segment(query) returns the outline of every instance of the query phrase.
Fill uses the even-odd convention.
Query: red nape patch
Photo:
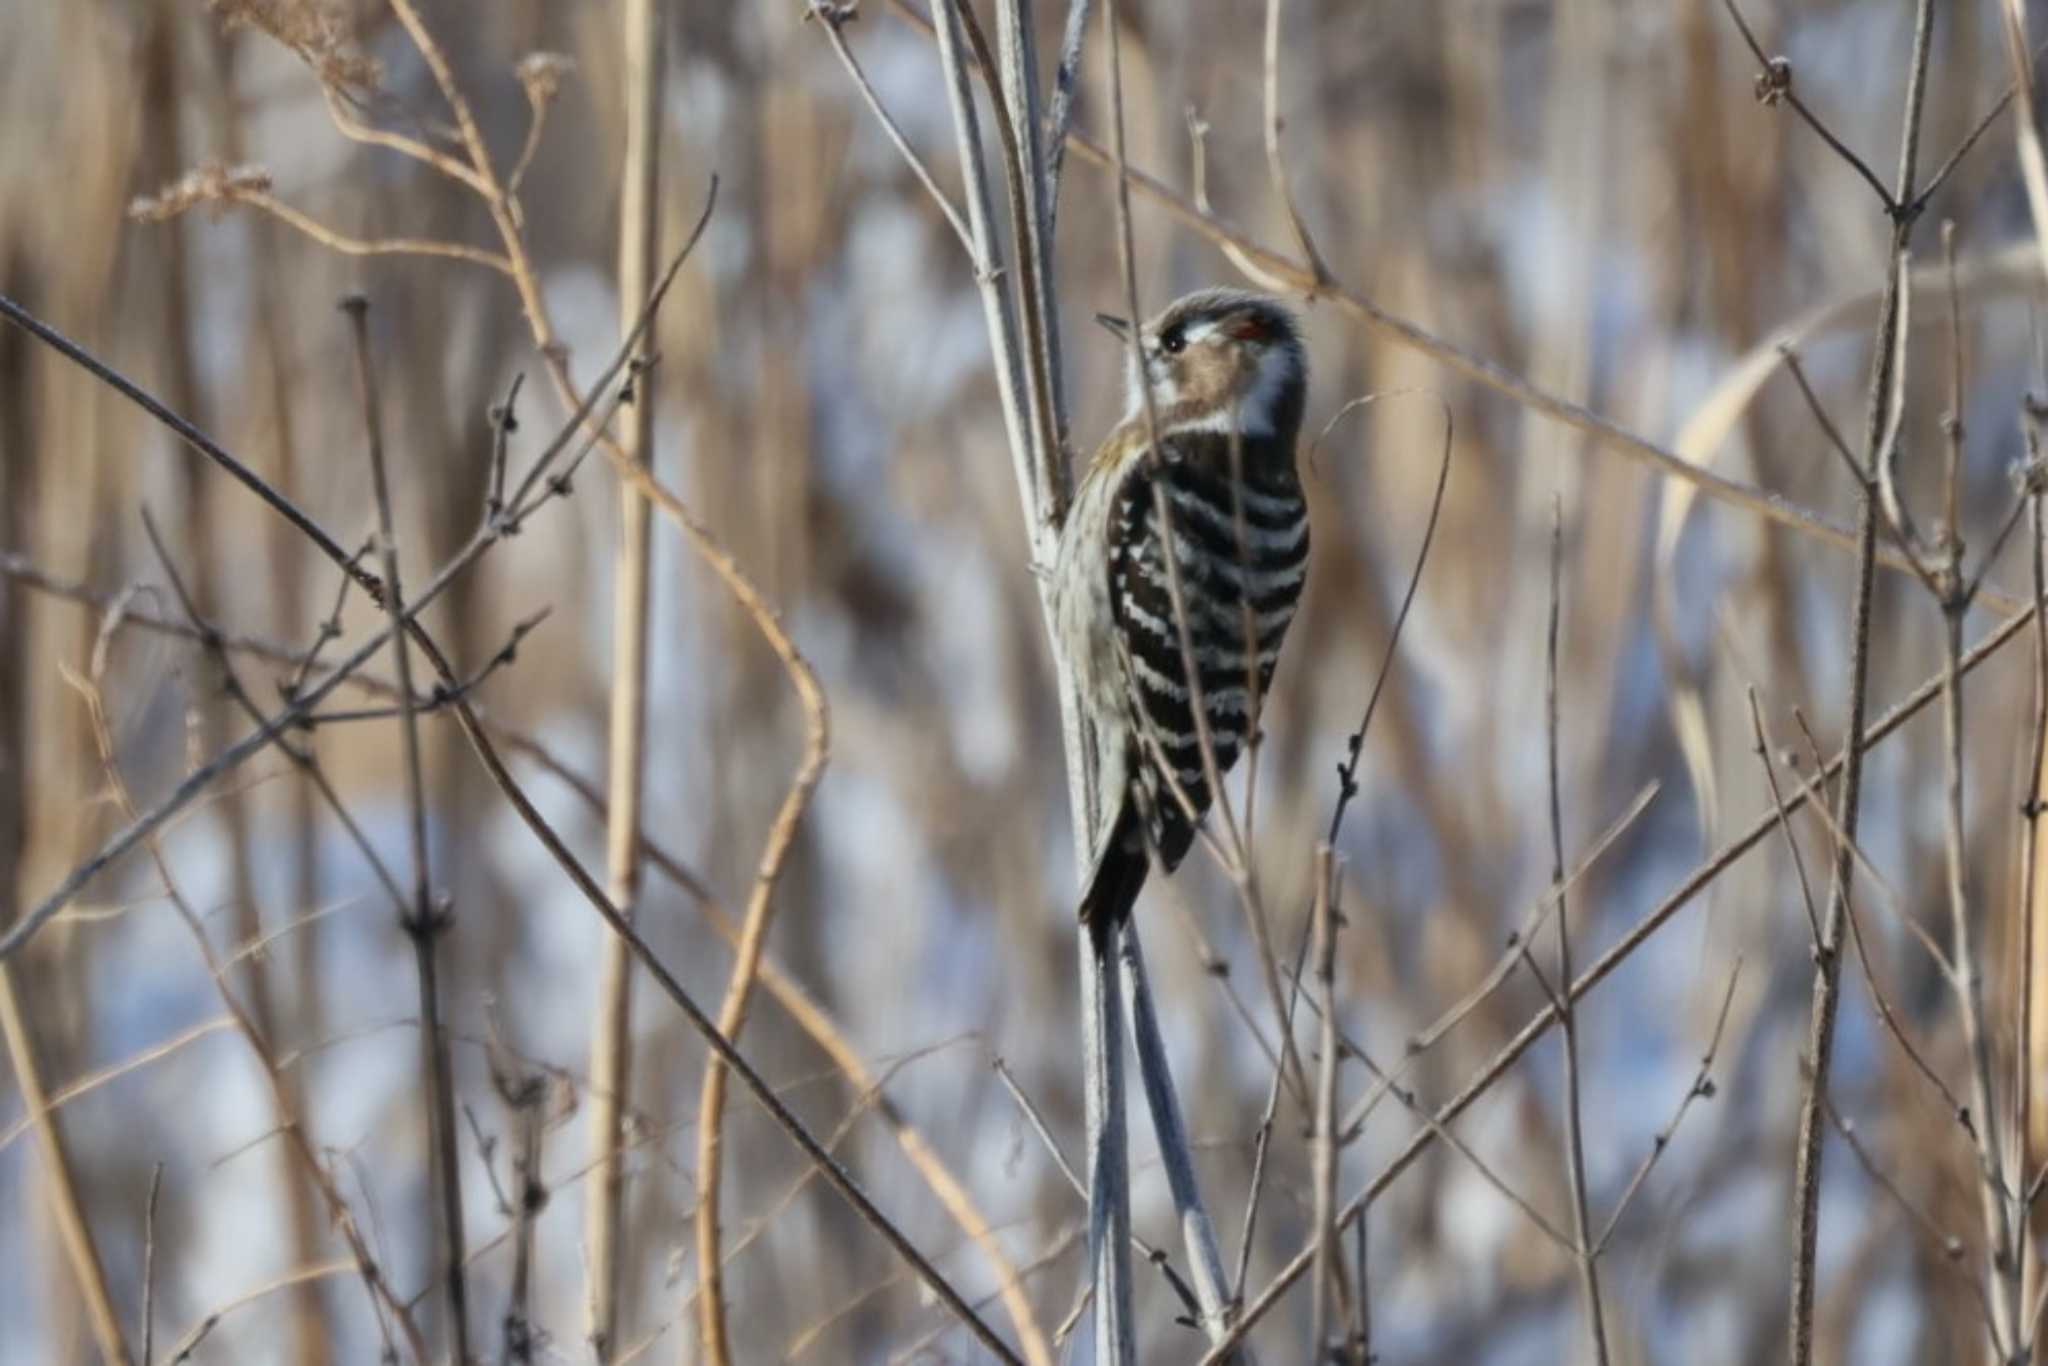
[[[1244,315],[1232,320],[1227,329],[1228,334],[1238,341],[1255,342],[1271,340],[1272,330],[1263,319],[1256,315]]]

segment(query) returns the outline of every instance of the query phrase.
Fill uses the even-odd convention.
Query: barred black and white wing
[[[1196,715],[1204,719],[1218,777],[1229,771],[1250,740],[1256,697],[1262,707],[1305,579],[1309,542],[1306,509],[1289,450],[1260,450],[1261,440],[1246,440],[1234,463],[1228,436],[1198,429],[1164,436],[1164,462],[1133,459],[1102,507],[1107,621],[1100,623],[1114,649],[1122,715],[1105,729],[1104,745],[1122,745],[1122,755],[1104,755],[1105,779],[1114,770],[1123,782],[1118,811],[1081,902],[1082,917],[1126,914],[1145,878],[1148,843],[1169,872],[1182,860],[1212,799]],[[1165,492],[1187,635],[1185,653],[1165,557],[1167,541],[1153,492],[1157,481]],[[1246,472],[1233,492],[1233,464]]]

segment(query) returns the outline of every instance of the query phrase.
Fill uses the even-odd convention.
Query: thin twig
[[[357,118],[340,95],[323,82],[320,87],[333,123],[343,137],[366,145],[383,147],[436,170],[465,185],[480,195],[488,195],[492,188],[487,178],[461,159],[410,136],[366,124]]]
[[[1792,66],[1786,58],[1768,56],[1748,24],[1734,0],[1724,0],[1724,6],[1761,68],[1755,80],[1755,91],[1759,102],[1769,105],[1783,102],[1790,106],[1839,158],[1860,176],[1876,195],[1887,215],[1895,215],[1899,202],[1867,163],[1849,148],[1815,115],[1794,90]]]
[[[1982,137],[1998,120],[2022,89],[2026,77],[2023,73],[2015,79],[1963,137],[1935,171],[1929,176],[1926,184],[1920,191],[1912,207],[1915,213],[1920,212],[1974,148]],[[2048,43],[2033,48],[2033,58],[2037,60],[2048,47]]]
[[[1943,537],[1959,540],[1961,535],[1961,484],[1962,458],[1966,435],[1963,414],[1966,365],[1955,249],[1955,223],[1945,219],[1940,228],[1949,307],[1947,316],[1950,359],[1948,408],[1942,419],[1946,448],[1944,488],[1946,496]],[[1986,559],[1985,569],[1996,556],[1995,549]]]
[[[505,642],[476,671],[452,686],[439,684],[423,696],[412,699],[408,704],[325,710],[303,718],[300,724],[309,730],[340,724],[392,719],[401,716],[408,705],[415,716],[424,716],[452,708],[457,702],[473,697],[491,677],[514,664],[525,638],[552,615],[552,607],[545,607],[515,623]],[[280,744],[300,766],[312,765],[309,753],[295,747]],[[251,703],[251,714],[259,722],[262,718]]]
[[[1190,145],[1191,187],[1194,207],[1203,215],[1216,216],[1208,195],[1208,170],[1207,141],[1211,127],[1191,102],[1183,112]],[[1263,267],[1233,240],[1221,240],[1217,245],[1231,265],[1260,288],[1276,293],[1292,292],[1297,288],[1290,280]]]
[[[204,1020],[145,1046],[132,1055],[76,1078],[57,1089],[43,1093],[41,1109],[35,1113],[26,1113],[0,1131],[0,1153],[4,1153],[25,1135],[38,1130],[45,1115],[59,1112],[67,1106],[116,1082],[170,1058],[202,1040],[236,1028],[232,1017],[221,1016]]]
[[[1808,804],[1806,811],[1822,825],[1832,841],[1837,856],[1845,847],[1860,873],[1878,892],[1883,903],[1902,927],[1910,934],[1940,972],[1945,982],[1953,982],[1955,969],[1949,957],[1927,928],[1919,923],[1900,895],[1860,845],[1848,839],[1827,799]],[[1793,707],[1793,718],[1807,744],[1807,755],[1817,767],[1824,762],[1823,751],[1802,709]],[[1856,899],[1851,897],[1847,920],[1854,938],[1861,921],[1856,909]]]
[[[504,402],[491,408],[489,414],[493,432],[492,451],[485,507],[486,524],[495,523],[505,510],[504,493],[511,435],[517,431],[516,404],[525,376],[523,371],[514,375]]]
[[[558,53],[534,52],[522,59],[515,68],[529,105],[529,121],[519,154],[505,181],[505,194],[516,206],[521,187],[538,151],[549,112],[560,90],[562,79],[573,65],[570,59]],[[625,55],[629,62],[637,55],[629,49]],[[658,41],[659,33],[652,37]]]
[[[2027,514],[2027,501],[2025,497],[2016,497],[1985,553],[1980,559],[1976,572],[1957,590],[1966,608],[1975,606],[1987,577],[2007,543]]]
[[[1071,126],[1086,30],[1092,0],[1069,0],[1047,118],[1043,199],[1046,212],[1046,237],[1050,241],[1056,221],[1064,154]]]
[[[1852,855],[1861,808],[1865,719],[1868,700],[1872,598],[1880,512],[1877,500],[1867,488],[1859,492],[1858,570],[1851,611],[1847,739],[1839,802],[1843,847],[1838,851],[1814,979],[1806,1056],[1809,1070],[1804,1083],[1796,1151],[1793,1265],[1789,1322],[1791,1366],[1807,1366],[1812,1361],[1814,1321],[1817,1299],[1816,1261],[1823,1148],[1823,1108],[1831,1067],[1839,998],[1840,950],[1855,866]],[[1914,220],[1893,214],[1892,248],[1887,254],[1885,299],[1875,340],[1866,409],[1865,467],[1877,470],[1903,346],[1901,319],[1906,284],[1901,274]],[[1932,0],[1918,0],[1912,52],[1909,60],[1896,194],[1885,199],[1888,214],[1894,204],[1912,204],[1933,19]]]
[[[518,1127],[518,1144],[512,1163],[511,1217],[513,1221],[514,1267],[503,1327],[506,1360],[526,1364],[533,1360],[537,1337],[531,1310],[532,1275],[535,1223],[550,1194],[541,1174],[542,1142],[546,1127],[546,1074],[516,1070],[497,1038],[498,1026],[494,1015],[491,1060],[492,1081]]]
[[[1451,468],[1453,450],[1454,420],[1448,404],[1439,397],[1444,419],[1444,432],[1438,472],[1420,545],[1357,729],[1346,740],[1346,757],[1337,765],[1338,791],[1325,843],[1336,844],[1348,805],[1360,790],[1356,779],[1367,734],[1389,675],[1435,539]],[[1348,401],[1325,426],[1311,450],[1311,455],[1340,420],[1358,407],[1377,401],[1382,395],[1368,395]]]
[[[143,1261],[142,1334],[142,1366],[154,1366],[156,1217],[165,1164],[158,1160],[153,1165],[150,1185],[145,1207]]]
[[[1284,1074],[1279,1066],[1277,1056],[1270,1059],[1272,1073],[1263,1110],[1254,1140],[1253,1158],[1234,1272],[1230,1284],[1230,1299],[1233,1304],[1241,1303],[1247,1283],[1249,1265],[1262,1200],[1266,1187],[1267,1170],[1273,1129],[1276,1121]],[[1291,1030],[1294,1022],[1291,1015],[1284,1026]],[[1290,998],[1290,1009],[1297,1000],[1298,996]]]
[[[1943,1262],[1952,1265],[1964,1262],[1968,1247],[1962,1239],[1943,1230],[1932,1217],[1914,1203],[1877,1161],[1861,1137],[1856,1125],[1842,1116],[1830,1099],[1825,1106],[1828,1119],[1865,1172],[1921,1232]],[[1962,1277],[1973,1289],[1983,1316],[1988,1337],[1991,1330],[1990,1305],[1984,1298],[1982,1284],[1965,1272]]]
[[[1811,385],[1797,351],[1788,343],[1780,343],[1779,353],[1817,423],[1842,461],[1855,487],[1867,494],[1875,490],[1882,495],[1889,484],[1880,487],[1880,482],[1851,451]],[[1894,493],[1879,498],[1879,507],[1885,514],[1883,529],[1896,547],[1896,555],[1930,592],[1939,594],[1934,568],[1923,554],[1899,515]]]
[[[1507,1203],[1524,1216],[1532,1227],[1568,1259],[1578,1256],[1574,1238],[1539,1210],[1464,1139],[1409,1088],[1399,1084],[1408,1059],[1399,1068],[1386,1068],[1368,1051],[1351,1042],[1339,1028],[1339,1050],[1356,1058],[1376,1080],[1369,1100],[1353,1106],[1353,1114],[1361,1113],[1370,1100],[1390,1094],[1422,1124],[1426,1132],[1449,1148]],[[1526,940],[1520,940],[1513,956],[1534,975],[1543,996],[1555,1006],[1559,999],[1558,990],[1526,951]],[[1339,1129],[1339,1147],[1354,1141],[1358,1131],[1354,1124]],[[1338,1216],[1339,1226],[1355,1216],[1348,1208]],[[1322,1014],[1312,996],[1304,996],[1312,1012]],[[1364,1218],[1362,1210],[1355,1217]]]
[[[1230,1312],[1212,1223],[1200,1202],[1191,1163],[1177,1160],[1186,1141],[1162,1047],[1148,1047],[1150,1004],[1134,927],[1126,922],[1115,927],[1132,1024],[1139,1047],[1142,1078],[1168,1165],[1204,1312],[1204,1328],[1213,1343],[1228,1333]],[[1194,650],[1178,554],[1165,554],[1168,593],[1205,782],[1228,849],[1225,860],[1248,919],[1281,1033],[1280,1058],[1299,1095],[1307,1104],[1306,1074],[1295,1048],[1268,927],[1243,838],[1221,780]],[[1114,202],[1121,276],[1131,325],[1127,337],[1135,373],[1144,374],[1143,313],[1139,305],[1128,187],[1120,178]],[[1117,0],[1108,0],[1102,11],[1108,58],[1113,145],[1119,168],[1125,165],[1124,108]],[[1098,1289],[1098,1315],[1110,1314],[1111,1323],[1098,1319],[1097,1348],[1111,1363],[1131,1360],[1127,1268],[1122,1269],[1124,1303]],[[1151,479],[1152,511],[1163,545],[1174,546],[1173,518],[1164,478]],[[1150,456],[1155,465],[1164,458],[1151,385],[1138,385]],[[1174,765],[1158,754],[1152,757],[1193,825],[1197,824]]]
[[[1069,1185],[1086,1205],[1088,1190],[1055,1137],[1040,1109],[1024,1090],[1002,1058],[998,1057],[992,1061],[992,1068]],[[1191,1323],[1200,1323],[1203,1312],[1198,1296],[1172,1264],[1170,1255],[1164,1248],[1156,1247],[1134,1233],[1131,1246],[1140,1256],[1159,1269]]]
[[[289,681],[281,686],[282,695],[288,700],[296,697],[319,664],[321,650],[327,642],[338,638],[344,633],[339,619],[350,588],[354,582],[353,569],[374,547],[374,538],[366,539],[351,560],[350,567],[341,574],[332,608],[327,616],[318,625],[314,644],[304,652]],[[188,615],[197,618],[196,606],[188,610]],[[160,556],[168,566],[168,556]]]
[[[764,844],[741,929],[735,960],[716,1024],[721,1035],[735,1041],[744,1025],[776,904],[775,891],[829,754],[829,722],[825,696],[813,670],[765,606],[756,621],[780,659],[804,711],[805,737],[801,760]],[[726,1350],[719,1225],[722,1142],[727,1073],[721,1057],[708,1058],[700,1091],[697,1156],[699,1193],[696,1227],[702,1294],[699,1299],[700,1328],[710,1359],[722,1363]],[[653,484],[644,467],[620,462],[618,468],[646,489]],[[669,494],[661,504],[673,517],[682,507]]]
[[[941,213],[971,258],[975,255],[973,240],[958,210],[937,183],[931,172],[885,107],[845,40],[841,28],[851,12],[825,0],[810,0],[807,17],[818,22],[829,43],[847,71],[862,99]]]
[[[226,201],[246,204],[266,213],[321,246],[344,256],[369,257],[388,255],[448,259],[482,266],[506,275],[512,274],[512,263],[503,254],[457,242],[406,237],[364,238],[341,232],[267,192],[248,189],[232,189],[220,197]]]
[[[1568,990],[1558,1003],[1559,1026],[1563,1047],[1567,1170],[1582,1303],[1597,1362],[1606,1366],[1610,1358],[1595,1246],[1591,1235],[1585,1167],[1577,1019]],[[1555,919],[1560,983],[1568,985],[1573,981],[1569,908],[1564,887],[1565,870],[1559,763],[1558,674],[1563,536],[1561,501],[1553,497],[1545,702],[1549,824],[1552,859],[1552,884],[1558,904]]]
[[[2022,844],[2018,1027],[2012,1062],[2014,1097],[2014,1170],[2023,1174],[2033,1142],[2036,1092],[2032,1073],[2040,1052],[2035,1035],[2042,1022],[2034,998],[2039,983],[2037,898],[2041,895],[2041,831],[2044,764],[2048,764],[2048,632],[2037,617],[2030,671],[2032,721],[2025,789],[2021,804]],[[2036,605],[2048,600],[2048,553],[2044,553],[2044,523],[2038,416],[2030,405],[2021,410],[2030,460],[2020,487],[2030,511],[2030,569]],[[2036,1173],[2016,1218],[2023,1258],[2022,1276],[2032,1308],[2025,1340],[2035,1341],[2048,1299],[2035,1284],[2040,1278],[2041,1263],[2036,1239],[2031,1234],[2031,1203],[2048,1168],[2045,1164]]]
[[[1854,895],[1848,901],[1845,921],[1863,978],[1881,1022],[1910,1064],[1942,1100],[1945,1114],[1970,1131],[1973,1124],[1968,1106],[1959,1098],[1943,1076],[1911,1038],[1876,975]],[[1954,968],[1922,926],[1897,904],[1888,887],[1860,849],[1847,841],[1823,794],[1822,799],[1807,804],[1807,810],[1821,821],[1831,838],[1836,857],[1847,847],[1868,881],[1879,888],[1902,921],[1928,951],[1944,982],[1954,988]],[[1817,767],[1821,766],[1820,748],[1802,714],[1795,708],[1794,715]],[[1771,767],[1766,756],[1767,773]]]
[[[338,1259],[297,1268],[274,1277],[238,1295],[231,1300],[212,1309],[180,1338],[170,1351],[169,1366],[179,1366],[193,1359],[197,1349],[227,1315],[279,1292],[350,1273],[356,1267],[347,1259]]]
[[[1340,1060],[1335,983],[1336,939],[1340,913],[1334,904],[1338,877],[1334,851],[1326,843],[1317,849],[1314,861],[1316,883],[1312,914],[1315,967],[1322,1020],[1312,1134],[1313,1230],[1312,1312],[1309,1361],[1322,1362],[1329,1352],[1330,1294],[1338,1273],[1337,1262],[1341,1255],[1340,1232],[1336,1223],[1336,1182],[1339,1148],[1335,1130],[1336,1094]]]
[[[1754,749],[1763,767],[1774,810],[1778,813],[1780,832],[1792,861],[1810,931],[1810,950],[1818,959],[1823,939],[1817,904],[1798,843],[1791,830],[1763,722],[1761,709],[1755,688],[1749,687],[1747,694],[1753,729]]]
[[[1349,1362],[1356,1366],[1371,1366],[1377,1359],[1372,1349],[1372,1318],[1370,1306],[1368,1267],[1368,1218],[1361,1217],[1355,1222],[1356,1267],[1355,1272],[1358,1290],[1354,1303],[1355,1313]]]
[[[1264,111],[1263,126],[1266,163],[1273,190],[1284,210],[1297,246],[1312,272],[1318,289],[1334,282],[1334,276],[1316,248],[1291,189],[1281,149],[1281,135],[1284,123],[1279,106],[1279,59],[1281,0],[1266,0],[1264,35]]]
[[[310,517],[247,466],[151,394],[9,298],[0,293],[0,316],[27,332],[142,409],[199,453],[207,457],[279,514],[337,565],[352,566],[354,559]],[[376,576],[356,566],[347,570],[359,585],[381,601],[381,585]],[[0,957],[8,951],[0,946]]]
[[[427,828],[427,796],[412,682],[389,473],[383,444],[382,417],[368,333],[366,299],[356,294],[345,299],[342,306],[351,324],[377,516],[379,548],[399,701],[414,878],[409,906],[401,910],[400,926],[414,947],[435,1174],[442,1270],[445,1274],[455,1362],[470,1361],[463,1201],[450,1052],[442,1018],[439,983],[438,942],[449,921],[446,910],[436,905],[432,889]]]
[[[1781,342],[1778,349],[1786,368],[1803,396],[1811,414],[1834,450],[1842,460],[1854,483],[1860,487],[1868,482],[1869,475],[1851,449],[1811,384],[1796,348],[1788,342]]]
[[[2021,1260],[2016,1251],[2025,1212],[2008,1202],[2004,1138],[1997,1115],[1990,1042],[1984,1031],[1982,977],[1971,939],[1964,820],[1963,702],[1960,670],[1968,595],[1962,584],[1962,540],[1953,522],[1944,539],[1945,560],[1940,578],[1950,591],[1935,600],[1944,620],[1943,708],[1944,838],[1947,900],[1950,908],[1952,976],[1971,1070],[1972,1124],[1980,1176],[1979,1195],[1989,1261],[1986,1268],[1993,1340],[2002,1355],[2015,1351],[2025,1330],[2022,1324]],[[1959,427],[1949,443],[1950,487],[1954,487],[1961,443]],[[1953,377],[1960,394],[1961,366],[1959,351]]]

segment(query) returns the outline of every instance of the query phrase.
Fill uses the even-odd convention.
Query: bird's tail
[[[1079,903],[1079,920],[1101,931],[1116,928],[1129,916],[1147,877],[1149,862],[1141,819],[1134,804],[1126,799],[1110,834],[1104,842]]]

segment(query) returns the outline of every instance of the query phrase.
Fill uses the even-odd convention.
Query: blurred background
[[[1083,1207],[990,1064],[1011,1070],[1070,1153],[1081,1145],[1074,886],[1054,683],[977,298],[957,242],[799,3],[663,5],[661,240],[684,238],[715,173],[717,210],[659,317],[653,460],[779,612],[831,707],[830,761],[778,889],[769,950],[869,1076],[854,1082],[774,996],[755,1001],[741,1046],[787,1101],[972,1299],[999,1275],[904,1154],[913,1130],[985,1219],[1048,1335],[1074,1303]],[[1561,795],[1567,864],[1655,790],[1573,889],[1580,961],[1614,943],[1722,841],[1770,811],[1747,691],[1775,744],[1809,773],[1795,709],[1831,753],[1846,728],[1850,556],[1707,500],[1322,303],[1309,303],[1310,435],[1350,399],[1382,397],[1337,423],[1303,460],[1315,527],[1309,594],[1267,709],[1256,860],[1284,949],[1298,941],[1347,737],[1358,726],[1428,517],[1448,409],[1453,466],[1436,539],[1339,839],[1345,929],[1338,948],[1346,1032],[1388,1066],[1480,982],[1551,882],[1543,717],[1550,522],[1564,516]],[[1797,389],[1780,371],[1749,396],[1730,379],[1779,329],[1816,316],[1800,351],[1821,402],[1854,445],[1890,228],[1865,182],[1786,109],[1753,96],[1757,64],[1719,2],[1300,0],[1285,7],[1277,86],[1289,180],[1323,257],[1348,289],[1625,427],[1671,446],[1705,412],[1717,470],[1844,522],[1855,492]],[[108,1310],[140,1358],[148,1250],[158,1356],[360,1362],[387,1346],[387,1321],[281,1133],[299,1124],[399,1298],[443,1335],[412,949],[358,845],[275,750],[236,769],[141,853],[99,876],[0,976],[11,1088],[0,1094],[0,1357],[91,1361]],[[353,255],[220,187],[235,177],[310,222],[354,239],[457,242],[500,251],[499,224],[466,185],[399,152],[343,137],[335,113],[452,148],[453,117],[413,39],[378,0],[0,7],[0,287],[212,434],[353,550],[376,525],[351,346],[335,301],[367,296],[407,579],[422,583],[476,528],[490,480],[491,408],[525,374],[513,471],[567,418],[501,272],[445,255]],[[303,651],[340,579],[305,541],[129,404],[29,336],[0,330],[0,919],[39,901],[122,822],[94,707],[121,779],[144,808],[248,727],[199,643],[140,625],[183,619],[141,519],[146,508],[201,610],[224,629]],[[1693,1106],[1629,1202],[1602,1262],[1615,1356],[1630,1363],[1760,1361],[1782,1351],[1811,932],[1785,842],[1775,836],[1722,875],[1584,1003],[1585,1150],[1593,1225],[1601,1228],[1699,1074],[1719,1018],[1713,1094]],[[443,951],[479,1353],[496,1357],[523,1117],[493,1069],[544,1078],[530,1313],[546,1360],[588,1360],[591,1037],[605,930],[439,714],[424,723],[432,881],[453,908]],[[1561,1055],[1553,1037],[1375,1200],[1369,1219],[1374,1348],[1383,1362],[1531,1362],[1589,1359],[1571,1259],[1495,1181],[1568,1229]],[[1924,1362],[1976,1354],[1984,1342],[1975,1154],[1951,1111],[1846,983],[1832,1100],[1863,1152],[1829,1139],[1821,1243],[1820,1341],[1826,1361]],[[502,173],[522,156],[537,71],[557,83],[519,195],[540,301],[574,375],[591,381],[616,349],[623,132],[621,5],[420,5]],[[424,617],[460,675],[552,610],[478,692],[517,777],[590,868],[604,867],[604,818],[558,770],[603,792],[611,673],[616,484],[602,460],[461,578]],[[735,915],[797,763],[805,716],[757,627],[669,524],[653,532],[645,833]],[[978,1360],[978,1351],[742,1093],[726,1118],[727,1297],[740,1361]],[[1140,910],[1206,1195],[1234,1260],[1271,1069],[1273,1015],[1229,881],[1196,857]],[[1292,252],[1262,142],[1264,8],[1226,0],[1126,0],[1124,70],[1132,163],[1266,244]],[[1962,298],[1962,536],[1991,546],[2022,454],[2021,397],[2044,387],[2031,234],[2008,114],[1941,185],[1915,238],[1919,264],[1938,264],[1947,218],[1968,286]],[[698,1037],[644,981],[633,996],[618,1359],[693,1359]],[[1960,1092],[1967,1058],[1955,1001],[1909,922],[1946,941],[1942,742],[1933,708],[1871,761],[1858,898],[1875,980],[1932,1067]],[[1986,981],[1988,1035],[2001,1078],[2022,1074],[2022,819],[2034,756],[2030,645],[2017,643],[1971,676],[1964,743],[1969,887]],[[1912,6],[1875,0],[1748,6],[1759,40],[1790,60],[1800,98],[1888,182],[1893,178]],[[1120,309],[1111,178],[1081,156],[1068,162],[1057,257],[1074,441],[1082,458],[1121,413],[1120,355],[1089,316]],[[1922,180],[1992,108],[2010,81],[1999,3],[1939,5],[1921,156]],[[843,29],[883,102],[957,198],[954,136],[926,32],[877,0]],[[305,739],[330,783],[402,884],[410,845],[399,727],[389,717],[323,725]],[[1901,478],[1924,528],[1940,520],[1952,340],[1938,272],[1914,295]],[[1942,613],[1911,577],[1881,572],[1873,627],[1873,713],[1940,671]],[[1403,1081],[1426,1106],[1452,1096],[1545,1003],[1517,967]],[[701,1002],[724,992],[733,954],[700,896],[650,873],[641,930]],[[1254,1294],[1303,1245],[1311,1227],[1305,1120],[1284,1102],[1249,1271]],[[1214,246],[1139,197],[1134,204],[1141,298],[1242,279]],[[1142,1107],[1132,1117],[1138,1230],[1184,1262]],[[1423,1125],[1384,1099],[1342,1157],[1348,1199]],[[1141,1359],[1193,1360],[1200,1340],[1140,1263]],[[234,1026],[167,877],[267,1041],[268,1069]],[[1303,1359],[1307,1289],[1296,1290],[1252,1340],[1271,1360]],[[1090,29],[1076,127],[1107,142],[1100,18]],[[2029,597],[2027,531],[2005,543],[1992,584]],[[334,658],[382,620],[359,592],[345,602]],[[1808,876],[1825,883],[1826,827],[1795,820]],[[258,706],[294,669],[242,656]],[[1056,52],[1064,5],[1035,5],[1043,53]],[[80,1229],[104,1304],[79,1287]]]

